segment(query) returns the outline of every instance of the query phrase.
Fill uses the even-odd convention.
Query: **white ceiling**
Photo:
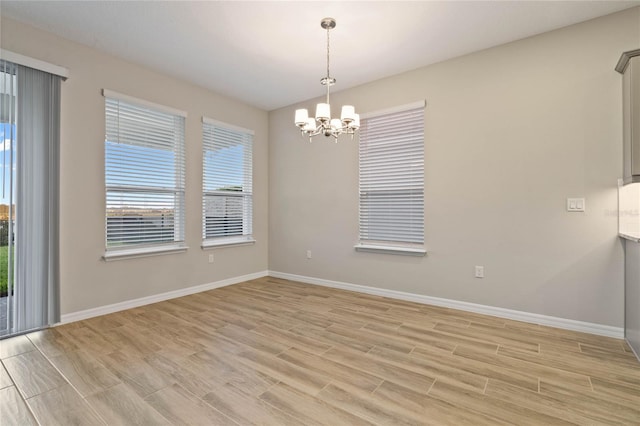
[[[331,16],[337,20],[337,28],[331,32],[331,74],[338,80],[334,90],[340,90],[451,58],[523,38],[639,5],[640,1],[419,1],[283,2],[263,1],[253,2],[233,1],[219,2],[173,1],[0,1],[0,14],[35,26],[61,36],[191,82],[267,110],[274,109],[321,95],[324,91],[318,80],[325,75],[326,33],[319,24],[322,17]]]

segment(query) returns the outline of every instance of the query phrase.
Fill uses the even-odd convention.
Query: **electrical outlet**
[[[475,266],[475,277],[478,278],[484,278],[484,266]]]
[[[208,262],[210,263],[214,263],[214,254],[209,254],[208,257]]]
[[[312,254],[311,250],[307,250],[306,255],[307,259],[311,259],[312,258]]]

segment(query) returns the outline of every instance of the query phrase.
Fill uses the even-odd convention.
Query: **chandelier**
[[[354,106],[350,105],[343,105],[340,118],[331,118],[330,95],[330,87],[335,84],[337,79],[330,77],[330,36],[329,34],[331,29],[335,28],[337,22],[332,18],[325,18],[321,20],[321,27],[327,30],[327,75],[321,79],[321,84],[326,86],[326,103],[321,103],[317,104],[315,118],[309,117],[307,109],[298,109],[295,113],[295,124],[301,131],[302,135],[308,135],[310,142],[312,137],[322,134],[327,137],[332,136],[337,140],[339,135],[346,134],[353,136],[360,126],[359,114],[356,114]]]

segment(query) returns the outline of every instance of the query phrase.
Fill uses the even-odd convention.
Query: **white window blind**
[[[363,118],[360,130],[359,161],[359,225],[360,243],[372,246],[383,246],[394,245],[415,246],[424,245],[424,102],[417,107],[399,108],[392,112],[388,111]]]
[[[203,117],[203,240],[211,242],[240,242],[252,240],[252,162],[253,132]]]
[[[184,137],[185,117],[169,108],[156,107],[146,101],[134,102],[129,97],[113,95],[105,90],[106,131],[105,145],[106,219],[106,250],[117,250],[180,244],[184,243]]]

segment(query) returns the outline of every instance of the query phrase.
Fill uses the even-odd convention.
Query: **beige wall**
[[[354,252],[353,246],[357,241],[358,194],[357,143],[345,139],[337,144],[319,140],[311,144],[300,138],[292,123],[294,106],[268,113],[8,19],[2,19],[2,48],[69,68],[71,76],[63,85],[61,184],[61,277],[63,314],[266,270],[271,270],[471,302],[621,327],[623,319],[623,248],[616,235],[616,180],[621,174],[621,80],[613,68],[621,52],[640,45],[640,9],[635,9],[427,67],[335,94],[332,104],[353,103],[361,113],[426,99],[425,196],[427,257],[421,258]],[[104,109],[102,87],[187,111],[186,142],[187,253],[105,263],[101,258],[104,251]],[[255,130],[254,175],[254,246],[217,249],[215,264],[207,264],[207,253],[200,250],[201,114]],[[587,213],[566,213],[566,197],[586,197]],[[486,279],[473,279],[473,265],[485,265]],[[299,104],[311,109],[316,100]],[[312,250],[313,259],[305,259],[306,250]]]
[[[358,144],[345,138],[336,144],[321,138],[310,144],[300,137],[292,122],[295,107],[313,108],[316,99],[269,113],[270,236],[269,265],[271,270],[481,304],[619,327],[623,326],[623,247],[617,236],[617,179],[622,173],[622,123],[621,76],[613,70],[622,51],[640,48],[640,8],[630,10],[448,61],[337,93],[331,97],[334,107],[351,102],[361,114],[426,98],[425,163],[425,233],[428,256],[421,258],[355,252],[353,246],[358,240]],[[586,197],[586,213],[567,213],[566,197]],[[474,279],[474,265],[485,265],[485,279]],[[313,259],[305,259],[307,249],[312,250]]]
[[[239,276],[267,270],[268,230],[267,219],[268,176],[267,167],[268,116],[266,112],[218,95],[204,89],[152,71],[11,20],[2,18],[1,48],[69,68],[70,78],[62,86],[61,171],[61,309],[64,314]],[[101,88],[107,88],[118,92],[187,111],[186,131],[186,240],[189,250],[185,253],[108,262],[101,260],[105,247],[104,222],[105,201],[104,196],[104,99],[101,95]],[[201,115],[254,130],[254,225],[255,245],[205,251],[201,250],[201,186],[202,182]],[[215,263],[207,263],[208,253],[215,253]]]

